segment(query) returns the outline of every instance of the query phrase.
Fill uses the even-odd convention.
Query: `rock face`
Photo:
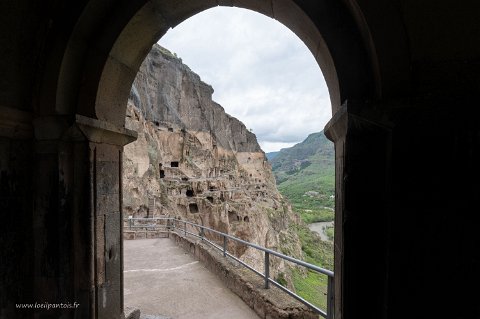
[[[263,246],[301,257],[301,248],[297,235],[291,231],[291,224],[298,222],[298,218],[276,189],[275,182],[270,166],[254,135],[238,120],[226,114],[223,108],[212,100],[213,88],[205,83],[176,57],[166,50],[156,45],[145,60],[133,84],[129,100],[126,123],[127,127],[138,132],[138,141],[124,147],[124,214],[137,217],[171,216],[201,224]],[[230,242],[228,247],[244,260],[262,269],[264,255],[250,248]],[[284,264],[274,258],[273,275],[285,269]]]

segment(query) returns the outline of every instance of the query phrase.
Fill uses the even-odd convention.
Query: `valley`
[[[290,148],[283,149],[273,155],[270,160],[278,189],[283,196],[291,203],[293,211],[301,216],[302,222],[294,226],[296,232],[299,236],[306,261],[333,270],[333,240],[334,234],[333,229],[335,194],[335,168],[333,143],[328,140],[322,132],[310,134],[303,142],[297,144]],[[298,293],[304,298],[318,305],[324,305],[324,300],[321,296],[326,290],[325,278],[310,271],[307,275],[302,275],[294,273],[293,280]]]
[[[322,132],[310,134],[303,142],[297,144],[290,148],[283,149],[277,153],[275,157],[271,160],[272,170],[276,179],[278,189],[291,203],[293,209],[301,215],[303,220],[308,224],[315,222],[329,221],[333,221],[333,216],[335,189],[335,168],[333,143],[328,140]]]

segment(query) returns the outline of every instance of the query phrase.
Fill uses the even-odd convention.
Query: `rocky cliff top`
[[[223,148],[239,152],[262,152],[254,134],[249,131],[241,121],[227,114],[222,106],[212,100],[213,88],[208,84],[201,81],[200,76],[195,73],[178,58],[166,49],[158,45],[154,45],[150,53],[144,61],[131,89],[130,99],[146,120],[154,123],[158,126],[165,125],[174,130],[188,130],[208,132],[216,139],[217,144]]]

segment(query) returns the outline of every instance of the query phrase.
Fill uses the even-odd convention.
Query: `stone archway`
[[[409,312],[417,318],[443,318],[449,315],[441,305],[457,305],[454,315],[459,318],[479,318],[477,295],[467,293],[479,286],[478,214],[480,186],[480,122],[478,116],[480,60],[478,1],[288,0],[66,0],[44,1],[17,0],[1,2],[2,14],[0,30],[2,83],[0,87],[0,211],[5,215],[0,241],[1,248],[0,285],[7,293],[0,294],[0,317],[120,318],[122,307],[120,226],[121,211],[120,176],[123,145],[135,137],[123,127],[123,103],[137,67],[153,42],[171,26],[204,9],[219,5],[245,7],[278,19],[294,31],[316,55],[326,76],[333,100],[334,116],[327,128],[327,135],[336,143],[336,230],[335,234],[336,318],[358,318],[367,313],[372,318],[403,318],[407,299]],[[73,301],[81,304],[77,311],[36,309],[29,312],[18,311],[15,303]],[[405,237],[405,216],[413,220]],[[455,276],[445,276],[445,268],[455,269]],[[452,216],[456,221],[454,227],[446,227]]]
[[[294,31],[316,55],[326,76],[333,100],[334,117],[327,127],[327,135],[336,143],[336,227],[335,236],[336,318],[349,318],[400,318],[404,317],[406,301],[413,318],[444,318],[453,314],[438,305],[457,305],[453,315],[459,318],[478,318],[480,312],[475,291],[480,283],[477,216],[480,187],[480,124],[477,114],[480,83],[480,52],[477,1],[287,0],[63,0],[41,2],[17,0],[0,3],[3,13],[0,30],[2,83],[0,93],[0,125],[1,211],[6,217],[2,224],[0,282],[6,293],[0,295],[0,317],[120,318],[122,307],[120,226],[121,217],[120,170],[123,145],[135,137],[123,127],[123,104],[138,64],[147,53],[149,46],[171,26],[202,10],[218,5],[245,7],[278,19]],[[17,310],[16,303],[77,301],[80,305],[76,311],[35,309],[33,314]],[[405,234],[405,215],[413,221]],[[445,269],[455,269],[455,276],[445,276]],[[454,227],[445,227],[452,216],[456,221]]]
[[[223,2],[210,0],[194,1],[169,1],[151,0],[117,5],[113,8],[94,6],[86,8],[69,41],[60,68],[56,99],[56,111],[67,114],[72,112],[105,121],[119,126],[123,125],[125,104],[130,86],[140,65],[154,43],[170,28],[201,11],[219,5],[228,5],[250,9],[276,19],[292,30],[308,47],[317,61],[324,75],[329,90],[334,114],[347,98],[352,99],[372,96],[381,85],[375,81],[372,58],[362,44],[362,35],[356,30],[355,23],[346,7],[333,1],[305,5],[304,9],[291,0],[271,1],[258,1],[240,0]],[[96,24],[101,25],[101,30],[91,29]]]
[[[67,188],[78,189],[78,182],[72,178],[82,172],[88,172],[88,184],[91,188],[82,192],[75,192],[77,197],[86,196],[90,203],[82,208],[90,218],[75,217],[89,235],[85,238],[72,238],[73,246],[88,249],[88,253],[73,263],[85,263],[90,265],[75,277],[89,279],[75,287],[84,302],[89,304],[88,316],[96,318],[120,317],[123,309],[123,252],[121,236],[122,222],[121,166],[123,145],[135,139],[135,134],[124,128],[126,104],[132,82],[140,65],[154,43],[168,30],[194,14],[217,5],[231,5],[253,10],[279,20],[299,36],[313,53],[324,75],[330,94],[333,112],[338,118],[330,127],[330,137],[337,141],[337,162],[342,161],[345,142],[337,137],[346,135],[342,106],[347,99],[364,99],[375,96],[380,89],[371,52],[364,46],[363,35],[356,27],[357,22],[344,5],[335,1],[313,2],[304,3],[302,7],[292,0],[262,1],[239,0],[235,1],[214,1],[210,0],[192,1],[138,1],[119,3],[114,6],[100,5],[95,1],[85,8],[69,39],[59,66],[59,75],[53,92],[45,92],[44,96],[55,95],[54,113],[64,115],[53,120],[63,133],[58,137],[67,144],[64,152],[78,161],[64,163],[71,176],[67,176]],[[337,257],[336,270],[336,312],[341,318],[342,284],[342,259]],[[336,231],[338,243],[335,254],[342,256],[342,229]],[[40,111],[48,113],[47,97],[41,101]],[[343,175],[341,164],[337,169],[337,177]],[[336,200],[341,203],[343,196],[341,191]],[[344,184],[340,177],[337,180],[337,187]],[[81,144],[81,147],[71,147],[71,143]],[[336,204],[341,210],[344,205]],[[89,286],[96,289],[88,290]]]

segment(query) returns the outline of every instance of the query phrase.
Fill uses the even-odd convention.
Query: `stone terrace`
[[[212,319],[219,318],[255,319],[259,318],[252,309],[245,304],[237,295],[230,291],[218,277],[205,268],[203,264],[195,259],[181,248],[175,245],[174,241],[167,238],[157,238],[159,239],[124,240],[124,298],[126,306],[139,308],[142,314],[160,315],[177,319],[200,318],[207,318]]]

